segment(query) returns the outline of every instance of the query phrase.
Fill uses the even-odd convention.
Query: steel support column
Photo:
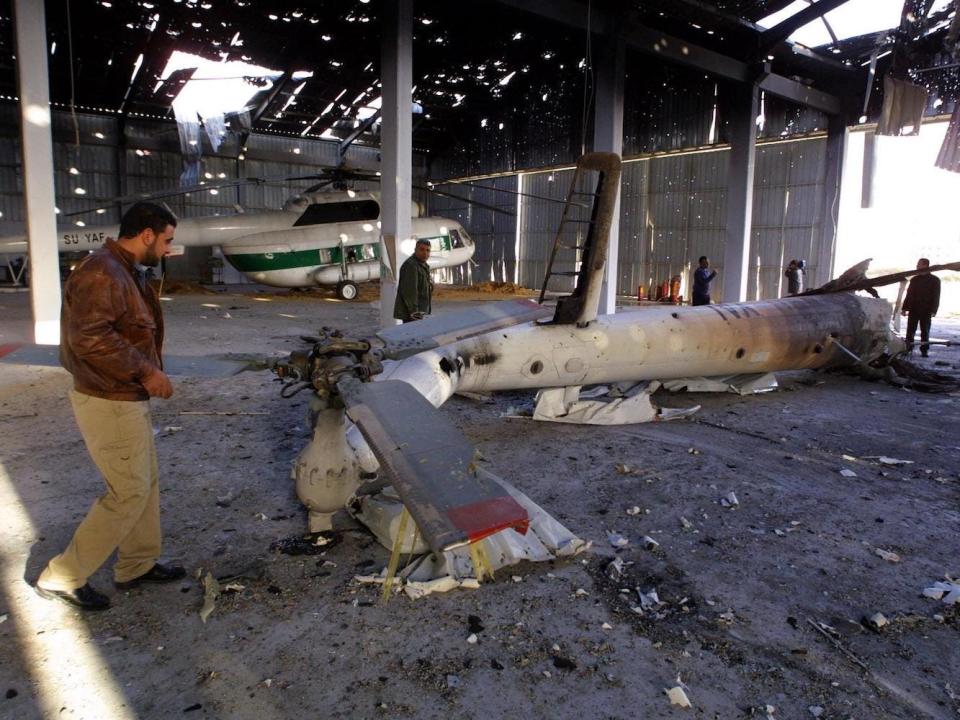
[[[61,296],[55,203],[54,173],[49,92],[44,3],[33,0],[15,0],[14,4],[17,72],[20,102],[21,128],[21,159],[23,168],[27,234],[28,238],[31,295],[35,343],[54,345],[59,343],[60,330],[59,323]]]
[[[380,276],[380,327],[388,327],[398,323],[393,318],[393,309],[396,296],[399,267],[414,248],[405,246],[404,241],[411,237],[412,166],[412,0],[397,0],[384,4],[384,17],[382,51],[381,201]]]
[[[593,149],[622,155],[623,144],[624,83],[625,69],[625,41],[617,36],[606,43],[598,59]],[[610,237],[598,311],[598,315],[615,314],[619,271],[618,266],[620,227],[620,191],[618,187],[610,230]]]
[[[825,165],[825,177],[823,189],[823,209],[816,277],[807,278],[807,284],[811,287],[816,287],[829,281],[834,275],[834,263],[836,248],[842,175],[849,132],[843,115],[829,117]]]
[[[740,302],[746,300],[752,220],[752,211],[757,128],[756,121],[759,111],[759,87],[755,83],[730,85],[729,91],[731,95],[729,129],[728,133],[731,149],[727,188],[727,227],[723,257],[722,302]]]

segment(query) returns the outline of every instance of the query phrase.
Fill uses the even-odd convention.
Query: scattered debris
[[[878,556],[884,560],[893,563],[899,563],[902,559],[900,555],[894,552],[885,550],[880,548],[875,548],[874,552]]]
[[[294,556],[303,555],[317,555],[330,549],[340,542],[341,536],[331,531],[322,531],[295,535],[273,542],[270,547],[272,551]]]
[[[736,508],[740,504],[735,492],[731,491],[720,499],[720,503],[723,507],[728,508]]]
[[[237,496],[233,490],[234,489],[229,489],[227,493],[221,496],[218,496],[215,504],[219,507],[225,508],[229,507],[232,502]]]
[[[640,607],[644,610],[650,610],[655,609],[661,605],[657,590],[654,588],[644,592],[638,589],[637,590],[638,597],[640,601]]]
[[[607,534],[608,540],[611,546],[615,548],[623,548],[629,545],[629,539],[616,532],[608,531]]]
[[[678,686],[668,689],[664,689],[672,705],[678,706],[682,708],[690,708],[691,704],[687,695],[683,688]]]
[[[577,598],[578,597],[588,596],[589,594],[586,590],[582,588],[577,588],[574,594]]]
[[[651,551],[657,549],[660,544],[656,540],[649,536],[644,536],[640,539],[646,549]]]
[[[898,466],[914,464],[914,461],[905,460],[884,456],[865,456],[864,459],[877,460],[878,464],[889,466]]]
[[[815,630],[829,641],[832,645],[863,670],[869,670],[868,666],[862,660],[849,650],[835,637],[836,631],[828,625],[816,622],[810,618],[806,618],[807,623]]]
[[[215,608],[217,599],[220,593],[220,585],[209,570],[203,578],[204,594],[204,598],[202,607],[200,611],[200,617],[204,625]]]
[[[935,582],[932,586],[923,589],[922,596],[936,600],[941,600],[946,604],[950,605],[960,603],[960,584],[948,578],[946,582],[942,581]]]
[[[466,640],[468,644],[474,645],[478,643],[478,638],[477,634],[473,633],[471,633],[467,638]]]
[[[626,510],[626,515],[634,516],[640,514],[641,510],[639,506],[632,506]]]
[[[432,580],[426,581],[406,581],[403,585],[403,592],[411,599],[418,599],[437,592],[447,592],[456,588],[477,589],[481,586],[476,578],[465,578],[458,580],[449,575]]]
[[[270,518],[267,515],[261,512],[257,512],[252,516],[261,521],[266,521]]]
[[[604,630],[612,630],[613,626],[606,622],[602,623],[601,628]]]
[[[622,463],[618,463],[614,466],[618,474],[625,475],[633,475],[638,473],[638,469],[634,467],[627,464]]]
[[[815,705],[810,705],[812,706],[808,706],[808,710],[811,715],[815,718],[821,717],[825,711],[823,707]]]
[[[606,573],[611,580],[617,580],[622,577],[624,569],[624,561],[622,557],[617,557],[606,565]]]
[[[693,524],[687,519],[683,516],[680,517],[680,522],[683,528],[687,530],[693,529]]]
[[[843,477],[854,478],[858,477],[855,472],[846,468],[844,468],[839,471]]]
[[[878,632],[884,627],[890,624],[888,620],[882,613],[878,612],[873,615],[865,619],[865,624],[871,629]]]

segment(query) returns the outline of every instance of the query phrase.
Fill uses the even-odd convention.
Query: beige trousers
[[[91,457],[105,479],[108,491],[95,502],[79,526],[65,551],[51,560],[38,579],[38,584],[47,589],[65,591],[83,586],[91,575],[118,549],[118,559],[113,572],[116,582],[127,582],[151,570],[161,552],[161,536],[159,510],[158,466],[148,401],[135,402],[105,400],[71,390],[70,397],[77,423]]]

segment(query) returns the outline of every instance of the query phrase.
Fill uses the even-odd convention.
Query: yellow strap
[[[402,549],[402,541],[406,530],[406,526],[409,515],[407,508],[403,506],[400,516],[397,535],[391,551],[391,556],[389,561],[387,575],[384,582],[381,601],[385,603],[389,600]]]

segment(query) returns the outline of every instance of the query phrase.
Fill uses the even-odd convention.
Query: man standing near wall
[[[699,267],[694,273],[694,277],[692,297],[692,305],[696,306],[701,305],[708,305],[711,303],[710,290],[710,284],[717,274],[715,270],[708,269],[710,265],[709,260],[706,256],[699,257]]]
[[[394,317],[405,323],[421,319],[431,313],[433,284],[430,277],[430,268],[427,262],[431,253],[431,243],[427,240],[421,239],[416,242],[414,254],[401,265],[394,310]]]
[[[916,332],[918,325],[921,333],[921,342],[920,349],[922,357],[928,357],[929,345],[929,337],[932,317],[936,315],[939,307],[940,291],[940,279],[929,272],[923,272],[911,279],[902,308],[902,315],[908,315],[907,328],[907,349],[912,351]],[[928,258],[919,258],[917,265],[917,270],[925,270],[931,265]]]
[[[174,390],[162,367],[163,318],[158,295],[148,283],[140,266],[155,267],[170,250],[177,220],[167,209],[151,203],[137,203],[121,219],[118,241],[110,241],[79,263],[66,282],[62,312],[60,362],[73,376],[74,389],[69,393],[76,420],[90,455],[108,485],[108,492],[95,502],[64,552],[51,560],[34,586],[40,597],[55,599],[84,610],[108,609],[110,600],[90,586],[87,579],[118,549],[118,559],[114,569],[115,585],[124,590],[143,583],[165,583],[184,577],[184,568],[157,563],[161,550],[158,469],[149,404],[150,397],[170,398]]]

